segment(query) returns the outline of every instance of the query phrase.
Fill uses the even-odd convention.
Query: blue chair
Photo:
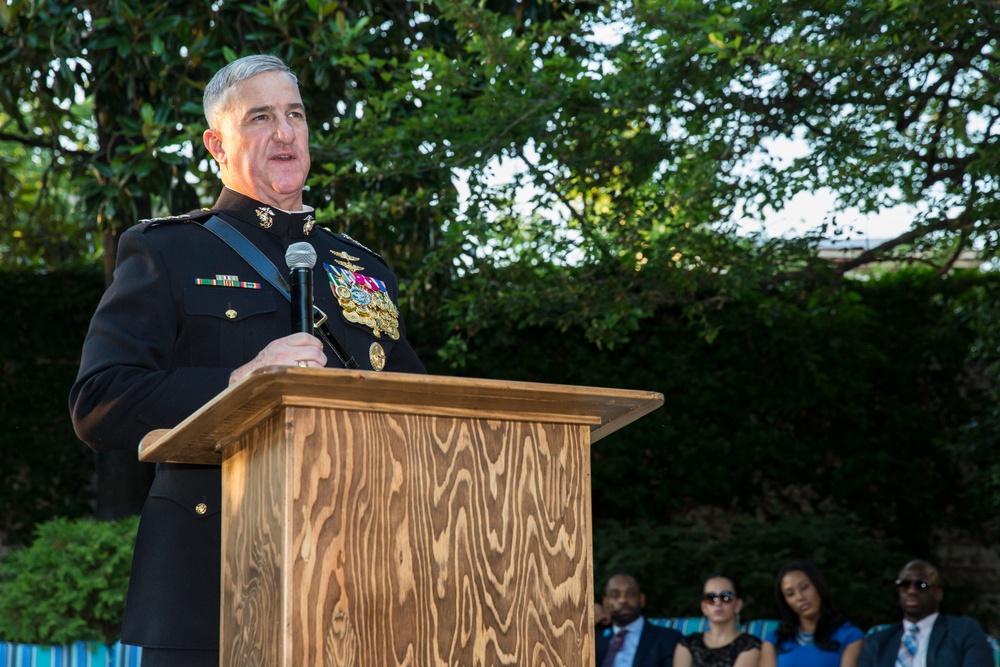
[[[706,632],[709,628],[708,618],[704,617],[677,617],[673,618],[652,618],[646,619],[651,623],[664,627],[675,629],[686,635],[701,632]],[[739,627],[742,631],[763,640],[767,634],[777,628],[779,621],[771,619],[760,619],[746,622]]]
[[[0,642],[0,667],[139,667],[141,659],[141,648],[117,643],[110,646],[97,642],[77,642],[60,645],[19,644],[7,642]]]
[[[656,625],[675,629],[686,635],[707,631],[709,627],[708,619],[704,617],[678,617],[674,618],[649,618],[648,621]],[[742,624],[740,629],[744,632],[757,637],[762,640],[771,632],[777,629],[779,622],[773,619],[758,619]],[[987,634],[987,639],[993,651],[995,667],[1000,667],[1000,642],[991,635]],[[881,624],[872,627],[867,631],[866,635],[890,626],[890,624]]]

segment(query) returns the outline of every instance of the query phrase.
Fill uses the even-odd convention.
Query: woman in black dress
[[[761,642],[758,638],[741,632],[737,627],[737,616],[743,605],[739,583],[734,577],[721,574],[712,574],[703,582],[701,607],[703,614],[709,619],[709,628],[707,632],[688,635],[682,638],[675,651],[673,667],[757,667],[760,657]]]

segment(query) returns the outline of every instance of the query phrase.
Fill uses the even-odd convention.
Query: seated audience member
[[[860,629],[841,619],[834,609],[828,587],[818,569],[807,561],[791,562],[781,569],[776,577],[775,592],[779,626],[766,637],[761,650],[760,667],[856,667],[863,642],[863,634]]]
[[[594,603],[594,617],[595,631],[600,635],[605,630],[611,627],[611,619],[610,615],[601,603]]]
[[[678,631],[654,625],[646,621],[642,613],[645,605],[645,596],[634,576],[624,573],[618,573],[611,577],[606,584],[603,607],[610,616],[612,624],[611,632],[599,634],[596,638],[596,667],[671,667],[675,648],[682,635]]]
[[[704,633],[696,633],[682,637],[675,651],[673,667],[757,667],[760,657],[761,642],[758,638],[741,632],[737,627],[737,617],[743,606],[739,582],[733,577],[722,574],[713,574],[705,579],[702,586],[701,610],[709,622],[709,630]]]
[[[940,573],[937,567],[925,561],[915,560],[906,564],[899,573],[895,583],[898,590],[898,600],[903,613],[903,621],[874,632],[866,638],[859,662],[859,667],[993,667],[994,661],[992,650],[980,625],[974,618],[939,614],[939,608],[944,592]]]

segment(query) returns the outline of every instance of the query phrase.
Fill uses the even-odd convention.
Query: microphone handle
[[[312,313],[313,299],[312,268],[293,268],[290,274],[291,318],[292,333],[303,332],[313,334],[314,330]]]

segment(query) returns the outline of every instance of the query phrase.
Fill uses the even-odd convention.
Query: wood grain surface
[[[321,407],[329,409],[360,409],[370,412],[400,413],[588,425],[592,443],[646,415],[663,404],[663,395],[655,392],[455,377],[306,368],[266,367],[257,370],[219,394],[173,429],[153,431],[144,438],[139,448],[139,460],[180,463],[221,464],[222,450],[241,437],[244,429],[279,409],[290,406]]]
[[[289,407],[280,419],[267,419],[226,452],[226,552],[224,567],[224,652],[227,665],[364,666],[512,665],[527,666],[593,665],[592,572],[590,508],[590,427],[585,425]]]

